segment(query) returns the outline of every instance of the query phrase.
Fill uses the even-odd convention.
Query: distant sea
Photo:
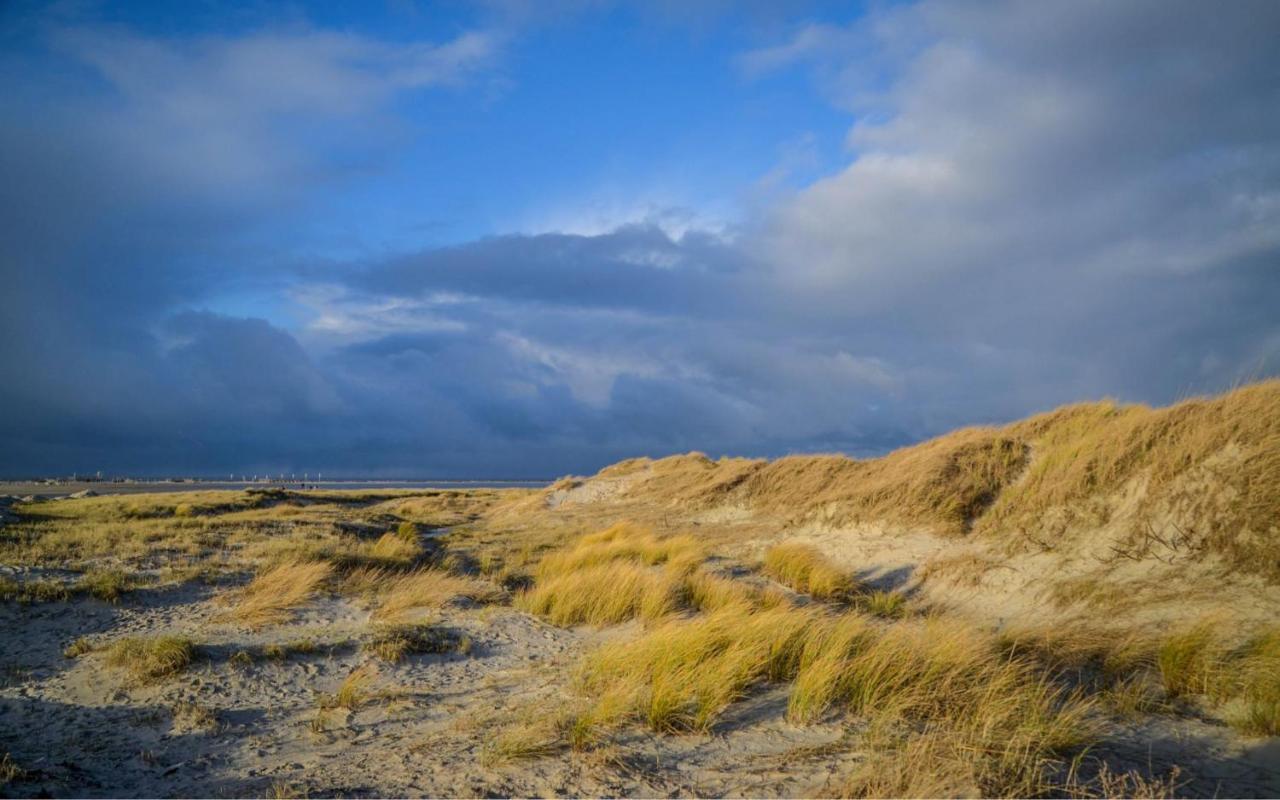
[[[9,495],[61,496],[85,490],[91,490],[101,495],[135,493],[208,491],[217,490],[240,490],[252,488],[271,488],[298,489],[303,486],[303,481],[237,482],[206,480],[176,481],[139,479],[128,482],[95,481],[91,482],[69,481],[54,484],[26,481],[0,481],[0,496]],[[306,481],[306,489],[326,490],[427,489],[507,488],[540,488],[550,484],[550,480],[445,479],[441,480],[354,480]]]

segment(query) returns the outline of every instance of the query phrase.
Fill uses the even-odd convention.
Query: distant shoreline
[[[48,497],[63,496],[87,490],[103,495],[228,490],[235,491],[256,488],[278,488],[296,490],[304,485],[303,481],[270,482],[195,480],[178,481],[162,480],[137,480],[126,482],[96,481],[70,481],[55,483],[47,483],[36,481],[0,481],[0,496],[6,495]],[[305,481],[306,489],[337,489],[341,490],[382,489],[517,488],[540,488],[550,484],[550,480],[523,480],[444,479],[440,480],[352,480]]]

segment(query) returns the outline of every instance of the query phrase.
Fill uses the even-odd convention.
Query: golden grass
[[[376,668],[370,664],[364,664],[353,670],[343,681],[336,692],[331,695],[323,695],[320,699],[320,709],[341,708],[351,711],[355,710],[370,697],[370,688],[378,673]]]
[[[22,603],[58,602],[69,600],[72,594],[70,585],[61,581],[49,579],[39,579],[21,582],[7,577],[0,577],[0,599],[7,601],[16,601]]]
[[[874,591],[858,596],[857,605],[859,609],[875,616],[887,619],[899,619],[908,613],[907,598],[901,593],[889,591]]]
[[[480,754],[481,766],[490,767],[507,762],[545,758],[561,752],[573,739],[574,716],[562,709],[552,709],[543,707],[526,710],[522,721],[504,728],[486,739]]]
[[[1028,657],[1054,671],[1074,671],[1078,678],[1098,691],[1100,699],[1117,713],[1127,716],[1174,711],[1177,701],[1201,698],[1216,707],[1220,716],[1235,729],[1247,735],[1264,736],[1280,734],[1280,626],[1262,627],[1243,640],[1222,619],[1208,618],[1160,636],[1132,629],[1099,627],[1081,622],[1006,632],[1000,639],[1003,651],[1017,657]]]
[[[652,566],[668,563],[681,569],[689,569],[702,561],[702,549],[694,538],[688,535],[660,537],[651,531],[627,522],[620,522],[598,532],[581,537],[572,547],[561,550],[542,559],[536,570],[536,577],[554,577],[592,566],[597,566],[616,561],[630,561]]]
[[[1206,621],[1166,636],[1158,651],[1158,669],[1165,688],[1171,697],[1202,695],[1222,705],[1229,724],[1243,733],[1254,736],[1280,736],[1280,627],[1274,626],[1260,630],[1241,644],[1231,646],[1221,638],[1220,629],[1212,622]]]
[[[691,609],[706,612],[716,611],[726,607],[744,605],[751,608],[766,609],[789,603],[789,598],[783,591],[771,586],[759,587],[747,584],[742,581],[724,577],[710,572],[703,568],[698,568],[684,577],[684,600]]]
[[[577,539],[574,543],[542,558],[534,572],[534,585],[516,595],[515,606],[562,626],[616,624],[636,618],[652,622],[689,606],[714,606],[727,603],[765,601],[763,595],[737,587],[699,568],[705,556],[698,542],[688,535],[661,537],[644,528],[623,522]]]
[[[560,627],[584,624],[601,625],[614,624],[637,618],[655,620],[680,608],[683,595],[684,582],[681,576],[672,575],[669,571],[621,561],[584,567],[548,578],[538,580],[533,588],[517,595],[515,603],[518,608],[543,617]]]
[[[671,619],[649,630],[639,640],[618,642],[601,648],[585,659],[579,678],[582,688],[600,699],[584,716],[585,726],[605,726],[628,719],[640,719],[656,731],[704,730],[753,683],[765,679],[782,680],[795,674],[805,642],[805,634],[818,612],[780,607],[755,613],[743,606],[730,606],[713,613],[689,619]]]
[[[288,562],[271,568],[255,577],[251,583],[231,596],[232,607],[228,617],[254,628],[283,622],[289,619],[294,608],[310,599],[331,576],[334,568],[323,562]]]
[[[422,557],[424,551],[416,538],[408,539],[396,533],[386,533],[375,542],[370,550],[370,556],[375,561],[406,565],[410,564]]]
[[[63,657],[70,659],[77,658],[94,650],[96,646],[87,638],[82,636],[77,638],[63,650]]]
[[[125,670],[131,677],[141,682],[154,681],[183,671],[190,665],[195,653],[194,645],[189,639],[175,636],[163,636],[154,638],[132,637],[119,640],[108,648],[106,656],[109,665]]]
[[[23,603],[66,602],[77,596],[89,596],[103,601],[115,603],[125,594],[141,585],[141,581],[119,570],[94,569],[84,574],[73,583],[54,579],[38,579],[22,582],[9,578],[0,578],[0,600],[11,600]]]
[[[374,619],[386,622],[402,621],[412,616],[414,611],[426,608],[437,608],[457,599],[463,598],[480,603],[496,602],[505,596],[501,590],[486,581],[451,574],[442,570],[428,568],[390,579],[383,586],[380,603],[373,613]],[[377,591],[379,582],[376,578],[369,583]]]
[[[1209,694],[1214,686],[1225,677],[1222,673],[1226,666],[1226,652],[1215,634],[1213,623],[1205,622],[1168,636],[1158,650],[1158,669],[1166,690],[1172,698],[1184,695]]]
[[[707,731],[727,707],[761,683],[791,682],[788,716],[801,724],[838,711],[872,720],[878,727],[902,731],[901,758],[914,766],[883,773],[909,777],[921,766],[920,759],[947,754],[966,781],[984,793],[1011,794],[1040,785],[1048,763],[1094,735],[1088,719],[1092,702],[1057,688],[1032,661],[1007,658],[991,637],[957,623],[938,620],[903,620],[887,625],[855,612],[836,614],[817,608],[779,608],[755,611],[743,606],[733,606],[691,618],[674,618],[652,628],[637,640],[608,643],[584,660],[579,677],[580,687],[597,701],[579,720],[579,727],[596,730],[634,719],[659,732]],[[917,787],[891,780],[880,786],[862,785],[857,791],[873,794]]]
[[[832,601],[846,601],[851,599],[860,591],[856,581],[846,572],[836,567],[814,547],[796,542],[784,542],[770,548],[765,555],[763,569],[765,574],[801,593],[809,594],[817,599]]]

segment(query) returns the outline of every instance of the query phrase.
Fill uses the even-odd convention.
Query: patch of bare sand
[[[570,675],[582,653],[604,638],[636,634],[626,626],[602,631],[557,629],[507,607],[445,610],[438,623],[472,639],[470,654],[414,655],[397,665],[379,663],[366,699],[353,709],[320,710],[321,700],[357,668],[375,660],[359,646],[368,631],[368,611],[344,598],[325,598],[303,607],[291,623],[254,632],[217,621],[220,610],[207,589],[186,587],[135,595],[119,607],[87,600],[27,607],[8,604],[0,608],[6,639],[4,658],[12,679],[0,691],[0,744],[29,775],[9,790],[23,795],[130,796],[259,796],[282,787],[321,795],[408,796],[676,795],[783,796],[821,794],[825,782],[845,770],[850,755],[832,756],[827,750],[846,733],[838,723],[796,727],[785,721],[785,691],[766,692],[735,708],[711,736],[657,736],[633,730],[602,750],[578,753],[562,748],[538,758],[493,762],[483,756],[495,734],[536,714],[552,714],[574,701]],[[101,649],[70,660],[61,650],[82,635],[103,646],[126,636],[167,635],[187,636],[197,643],[196,659],[188,670],[153,684],[137,685],[107,664]],[[315,651],[265,658],[262,648],[308,640]]]

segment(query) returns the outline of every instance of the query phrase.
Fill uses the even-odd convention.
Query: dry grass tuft
[[[77,638],[63,650],[63,657],[70,659],[77,658],[94,650],[95,646],[90,640],[83,636]]]
[[[536,717],[533,712],[526,712],[527,719],[505,728],[486,740],[481,752],[480,761],[482,766],[489,767],[508,762],[543,758],[558,754],[571,744],[575,719],[571,713],[542,708],[537,710]]]
[[[222,726],[216,712],[204,706],[191,702],[178,702],[172,707],[171,711],[175,727],[187,730],[197,730],[210,733],[218,731]]]
[[[325,695],[320,698],[320,709],[342,708],[352,712],[369,697],[369,690],[373,681],[377,676],[377,670],[372,664],[365,664],[355,669],[347,676],[334,694],[330,695]]]
[[[375,542],[370,550],[370,558],[376,562],[381,562],[398,565],[408,565],[420,559],[424,552],[415,535],[412,539],[401,536],[397,533],[386,533]]]
[[[726,603],[767,602],[763,595],[733,586],[732,582],[712,575],[699,568],[705,558],[701,547],[690,535],[660,537],[646,529],[620,522],[604,530],[583,536],[567,547],[542,558],[535,570],[535,585],[516,596],[516,606],[564,627],[579,624],[608,625],[638,618],[648,621],[656,621],[689,605],[710,607]]]
[[[392,625],[377,628],[372,637],[363,646],[364,650],[387,662],[397,663],[414,654],[470,653],[471,643],[469,638],[451,630],[430,625]]]
[[[867,613],[886,619],[897,619],[907,615],[906,597],[900,593],[888,591],[875,591],[858,597],[857,606]]]
[[[137,583],[132,577],[120,570],[94,570],[85,574],[77,581],[76,590],[106,602],[118,602],[122,595],[137,587]]]
[[[654,620],[680,609],[684,593],[684,579],[668,571],[623,561],[582,567],[537,581],[533,588],[516,596],[516,607],[543,617],[556,625],[569,626],[580,624],[602,625],[619,623],[635,618]]]
[[[310,599],[324,582],[331,577],[333,570],[329,564],[322,562],[288,562],[274,567],[260,574],[246,587],[231,596],[232,607],[229,617],[254,628],[284,622],[290,618],[292,609]]]
[[[641,720],[656,731],[707,730],[721,712],[742,696],[748,686],[760,680],[779,680],[792,677],[798,667],[808,631],[818,612],[783,607],[757,612],[740,605],[690,619],[673,619],[653,628],[638,640],[621,642],[602,647],[585,660],[579,679],[583,689],[600,699],[583,717],[583,727],[607,726],[629,719]]]
[[[574,545],[546,557],[537,565],[536,578],[549,578],[580,570],[586,567],[602,565],[617,561],[627,561],[652,566],[667,564],[683,570],[691,569],[702,561],[702,549],[692,536],[659,537],[651,531],[627,522],[620,522],[604,530],[581,537]]]
[[[763,569],[766,574],[797,591],[822,600],[845,601],[852,599],[859,591],[856,581],[850,575],[834,566],[814,547],[794,542],[784,542],[772,547],[766,552]]]
[[[1263,628],[1241,644],[1232,647],[1222,640],[1212,622],[1203,622],[1190,628],[1168,635],[1159,649],[1158,663],[1160,676],[1170,696],[1202,695],[1223,705],[1227,721],[1240,732],[1254,736],[1280,736],[1280,627]]]
[[[505,597],[505,593],[487,581],[453,575],[445,571],[436,569],[423,569],[409,574],[391,579],[387,582],[380,603],[373,613],[374,619],[386,622],[404,621],[416,611],[421,609],[438,608],[459,598],[479,603],[497,602]],[[371,584],[377,586],[378,581]]]
[[[1206,622],[1168,636],[1158,650],[1158,669],[1166,690],[1171,697],[1210,693],[1216,683],[1224,677],[1221,673],[1225,665],[1225,651],[1215,635],[1214,624]]]
[[[158,680],[185,670],[194,658],[195,650],[194,644],[188,639],[174,636],[163,636],[151,638],[133,637],[122,639],[111,645],[107,651],[107,662],[112,666],[123,669],[133,678],[142,682]]]

